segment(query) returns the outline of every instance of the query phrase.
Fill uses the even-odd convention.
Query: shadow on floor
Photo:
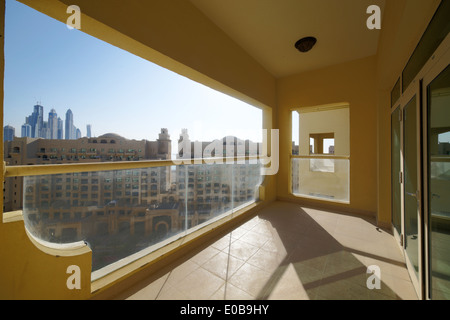
[[[401,297],[386,284],[382,280],[383,267],[375,265],[380,270],[379,279],[372,271],[368,270],[368,265],[356,258],[355,254],[359,256],[369,258],[403,268],[405,268],[405,264],[398,260],[378,255],[370,252],[370,245],[376,233],[389,233],[385,230],[381,230],[368,218],[352,216],[320,211],[283,203],[278,203],[266,212],[261,213],[259,217],[269,223],[273,229],[272,234],[276,234],[288,252],[265,285],[258,294],[257,299],[286,299],[291,291],[295,292],[292,297],[302,297],[306,299],[331,299],[335,300],[350,299],[401,299]],[[367,239],[359,240],[362,249],[365,241],[369,245],[366,251],[342,245],[333,235],[338,227],[341,220],[347,220],[356,227],[371,229],[372,233],[367,235]],[[290,283],[282,284],[285,290],[276,290],[284,280],[285,274]],[[297,276],[298,282],[293,281]],[[376,289],[378,284],[381,289]]]
[[[169,265],[160,266],[157,273],[120,294],[116,299],[202,300],[328,300],[417,299],[404,263],[402,254],[393,237],[388,231],[379,229],[371,218],[341,214],[306,208],[296,204],[277,201],[261,211],[258,215],[227,234],[217,238],[186,254],[183,258]],[[377,266],[381,272],[380,289],[369,289],[367,283],[376,285],[374,274],[367,272],[369,266]]]

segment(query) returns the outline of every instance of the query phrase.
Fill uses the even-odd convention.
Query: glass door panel
[[[392,223],[398,235],[402,235],[401,224],[401,185],[400,181],[401,163],[401,159],[400,155],[401,149],[401,129],[400,114],[401,110],[398,106],[391,116],[391,126],[392,130],[391,135],[391,155],[392,197]]]
[[[428,172],[427,183],[428,181],[429,253],[430,283],[431,299],[450,299],[450,67],[448,66],[427,86],[428,118],[427,134],[428,154],[428,161],[427,159]]]
[[[419,207],[418,176],[417,172],[418,168],[417,131],[417,108],[416,97],[415,95],[404,108],[404,242],[405,251],[416,279],[419,279],[419,228],[418,213]]]

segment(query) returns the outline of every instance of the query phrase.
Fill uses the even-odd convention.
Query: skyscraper
[[[63,120],[59,117],[58,116],[57,125],[57,139],[59,140],[63,140],[64,138],[64,124]]]
[[[35,138],[40,137],[41,137],[41,133],[43,126],[43,106],[37,104],[37,105],[34,106],[34,110],[32,114],[28,117],[26,119],[26,123],[30,125],[31,127],[31,137]]]
[[[39,137],[46,139],[50,139],[50,130],[48,121],[43,121],[43,124],[40,130],[40,132]]]
[[[21,130],[21,136],[24,137],[31,137],[31,134],[32,130],[31,125],[30,125],[26,123],[22,125]]]
[[[57,139],[58,137],[58,118],[55,109],[51,109],[50,113],[49,111],[48,121],[48,125],[50,133],[50,139]]]
[[[73,121],[73,114],[71,110],[69,108],[67,112],[66,111],[65,128],[65,139],[67,140],[71,140],[75,138],[74,136]]]
[[[15,133],[15,128],[9,125],[8,125],[4,127],[4,141],[12,141],[14,139]]]
[[[87,137],[90,138],[91,138],[91,126],[89,123],[87,126]]]

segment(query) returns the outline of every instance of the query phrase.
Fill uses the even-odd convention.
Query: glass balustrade
[[[193,231],[258,200],[259,188],[263,178],[261,174],[261,164],[248,161],[244,164],[196,164],[125,170],[29,176],[24,178],[23,214],[27,230],[36,238],[51,245],[68,244],[85,240],[92,250],[93,260],[92,270],[95,271],[143,250],[157,249]]]
[[[323,200],[327,200],[339,202],[349,203],[349,186],[350,160],[346,159],[318,158],[292,158],[292,191],[294,195]]]

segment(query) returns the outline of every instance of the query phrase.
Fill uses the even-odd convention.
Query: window
[[[291,161],[292,193],[297,196],[325,200],[348,203],[350,199],[349,189],[350,161],[349,110],[348,103],[335,105],[301,108],[297,109],[292,112],[293,129]]]

